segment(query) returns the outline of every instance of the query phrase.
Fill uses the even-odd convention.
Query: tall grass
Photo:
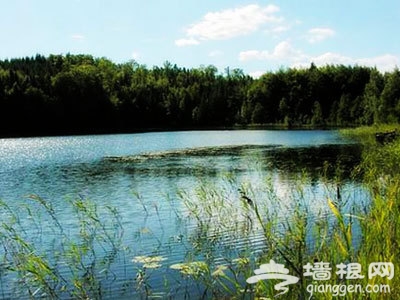
[[[398,139],[383,145],[376,142],[374,138],[376,132],[392,131],[400,127],[397,125],[384,125],[386,126],[364,127],[344,132],[345,135],[358,140],[364,144],[363,159],[360,168],[364,173],[364,181],[371,193],[373,201],[368,211],[361,218],[362,240],[356,259],[362,264],[367,265],[372,262],[392,262],[396,273],[400,271],[400,247],[399,249],[400,238],[400,140]],[[376,277],[369,283],[383,283],[388,284],[392,287],[390,295],[376,295],[376,299],[400,299],[400,276],[395,274],[392,280]]]
[[[254,275],[252,271],[261,264],[274,260],[284,264],[299,280],[298,284],[291,286],[289,292],[279,297],[283,299],[331,299],[341,295],[347,299],[400,299],[400,288],[399,275],[389,280],[388,276],[368,278],[368,266],[374,262],[393,263],[395,271],[399,270],[400,183],[400,141],[394,141],[383,146],[375,141],[375,132],[394,130],[394,126],[368,127],[342,131],[343,135],[362,143],[364,147],[362,161],[352,172],[356,178],[362,177],[364,188],[368,191],[371,201],[367,204],[350,206],[345,203],[338,190],[332,193],[329,189],[338,188],[343,184],[339,168],[335,179],[328,184],[327,193],[323,195],[326,210],[316,217],[311,212],[313,204],[307,201],[304,189],[308,180],[307,176],[299,178],[289,195],[291,206],[284,217],[271,210],[272,206],[284,208],[289,204],[278,195],[271,180],[264,182],[261,193],[255,191],[256,187],[251,184],[237,185],[239,193],[235,194],[234,189],[219,188],[209,184],[200,187],[196,195],[181,195],[189,215],[195,219],[202,232],[208,233],[206,243],[216,239],[223,228],[230,228],[232,234],[237,239],[244,239],[246,235],[253,235],[261,232],[263,236],[264,250],[256,256],[249,255],[246,266],[238,271],[232,262],[226,261],[223,272],[217,272],[219,266],[214,266],[214,273],[209,271],[203,274],[221,274],[218,280],[199,278],[210,291],[209,295],[215,298],[227,295],[231,298],[240,298],[248,296],[252,298],[273,297],[278,293],[274,290],[275,281],[261,281],[251,287],[242,279]],[[329,280],[317,281],[305,275],[304,265],[316,263],[329,263],[331,276]],[[374,293],[351,292],[343,290],[317,290],[310,293],[309,288],[318,285],[342,286],[360,285],[364,289],[368,286],[388,288],[388,290]],[[353,278],[354,272],[345,275],[336,273],[338,266],[351,264],[359,278]],[[242,199],[241,205],[234,204],[232,199]],[[207,270],[212,266],[212,261],[207,261]],[[233,284],[228,285],[229,280],[234,280]]]
[[[57,212],[50,203],[36,195],[30,195],[24,204],[12,207],[4,202],[0,202],[0,206],[2,218],[0,230],[1,250],[1,271],[0,276],[2,298],[43,298],[54,299],[63,298],[88,299],[101,298],[105,290],[104,283],[115,280],[111,266],[117,258],[122,245],[122,238],[123,230],[119,214],[113,207],[105,206],[100,210],[94,202],[87,199],[79,198],[70,201],[71,215],[74,227],[69,229],[62,226],[59,221],[61,212]]]
[[[262,299],[275,297],[278,293],[274,288],[277,281],[266,280],[253,284],[247,284],[246,279],[254,275],[254,270],[272,259],[288,268],[290,274],[299,278],[298,283],[291,285],[287,293],[279,295],[279,299],[334,299],[338,293],[320,290],[310,293],[309,287],[319,285],[390,285],[390,293],[348,293],[341,295],[347,299],[400,299],[400,280],[396,273],[393,279],[379,277],[367,278],[368,265],[375,262],[391,262],[399,271],[400,181],[400,140],[383,145],[375,143],[374,132],[390,130],[394,127],[366,127],[342,131],[343,135],[360,141],[364,146],[362,163],[353,170],[354,177],[363,178],[363,186],[371,200],[358,205],[353,199],[346,199],[343,190],[345,183],[342,175],[344,171],[340,166],[327,165],[321,173],[324,193],[314,193],[314,179],[306,174],[300,174],[283,193],[273,177],[268,177],[257,183],[243,181],[231,175],[217,182],[202,181],[194,191],[179,191],[177,195],[184,208],[179,210],[171,200],[166,200],[173,208],[173,215],[186,227],[184,239],[189,245],[183,261],[169,265],[163,256],[135,256],[132,261],[139,266],[136,278],[136,291],[142,298],[163,297],[175,298],[179,290],[185,290],[184,296],[190,297],[196,285],[196,297],[219,299]],[[38,196],[31,195],[23,205],[16,207],[0,201],[1,217],[0,239],[2,244],[0,267],[0,298],[47,298],[100,299],[104,297],[107,286],[117,279],[112,268],[115,262],[127,253],[122,241],[124,230],[120,215],[116,209],[108,206],[100,207],[87,199],[78,198],[70,201],[70,214],[76,229],[67,228],[60,223],[60,214],[51,204]],[[318,281],[305,274],[304,265],[327,262],[332,267],[330,279]],[[358,263],[362,268],[361,279],[347,279],[336,273],[336,266],[342,264]],[[166,271],[166,265],[173,277],[164,279],[165,291],[151,290],[150,277],[156,272]],[[147,208],[141,196],[136,194],[145,215],[152,218],[152,210]],[[155,205],[156,216],[161,226],[163,222]],[[328,174],[336,173],[333,179]]]
[[[309,199],[313,188],[311,178],[303,174],[296,180],[294,185],[281,196],[273,179],[267,177],[262,184],[239,183],[228,180],[226,185],[220,183],[216,186],[212,184],[202,183],[195,194],[180,194],[187,213],[202,233],[191,239],[195,249],[201,244],[204,253],[214,248],[218,249],[218,255],[224,256],[223,264],[216,264],[213,255],[206,256],[204,262],[207,269],[201,278],[193,278],[197,281],[202,281],[211,298],[228,297],[232,298],[268,296],[273,297],[276,293],[273,284],[263,281],[253,286],[246,283],[245,279],[253,275],[254,269],[272,259],[284,264],[292,273],[300,279],[298,284],[285,295],[289,299],[305,298],[308,279],[303,276],[303,266],[309,262],[320,261],[346,261],[354,255],[352,230],[353,222],[345,219],[338,207],[344,203],[334,204],[329,192],[337,184],[330,180],[326,182],[326,193],[319,196],[325,199],[321,208],[321,198],[317,204]],[[238,251],[222,251],[220,246],[230,244]],[[238,260],[247,262],[239,267],[234,262]],[[194,261],[188,260],[182,266],[190,266]],[[256,255],[253,250],[260,250]],[[253,241],[258,241],[257,246]]]

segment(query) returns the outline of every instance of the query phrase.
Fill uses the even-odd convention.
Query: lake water
[[[200,293],[202,288],[184,287],[182,276],[168,266],[186,261],[211,259],[216,265],[228,257],[233,258],[249,253],[253,256],[265,247],[260,231],[249,231],[246,237],[238,236],[238,232],[228,226],[222,230],[218,229],[218,240],[207,250],[211,243],[199,244],[199,221],[193,218],[187,205],[191,201],[201,201],[199,191],[203,191],[203,196],[217,189],[223,192],[230,206],[243,206],[238,188],[258,203],[265,205],[279,217],[284,219],[294,207],[293,186],[297,184],[302,174],[309,178],[303,185],[304,192],[301,200],[309,204],[311,208],[309,213],[317,217],[327,215],[326,195],[330,195],[333,199],[337,196],[338,186],[334,179],[337,170],[326,168],[326,161],[332,165],[341,165],[340,197],[346,199],[345,206],[352,207],[353,202],[365,207],[369,197],[360,184],[347,172],[360,161],[360,148],[344,139],[335,131],[226,130],[222,131],[195,131],[79,136],[0,139],[0,198],[13,209],[17,210],[28,202],[31,195],[37,195],[49,202],[54,207],[57,218],[64,228],[66,235],[73,236],[79,233],[78,225],[71,217],[70,199],[89,199],[98,206],[100,213],[107,204],[119,210],[124,233],[123,242],[127,250],[118,256],[102,280],[103,298],[122,297],[131,298],[145,293],[147,287],[160,296]],[[146,284],[138,285],[138,274],[144,269],[140,261],[132,262],[133,257],[158,255],[164,259],[160,267],[146,270]],[[2,277],[1,293],[4,298],[15,297],[16,277],[7,274]],[[39,250],[54,251],[54,230],[43,228],[41,232]],[[274,192],[283,204],[275,205],[265,201],[265,188],[268,184],[273,187]],[[27,236],[34,240],[39,231],[29,227],[29,216],[20,222],[27,227]],[[233,213],[243,216],[239,209],[220,213],[216,220]],[[219,220],[212,223],[220,228],[230,223]],[[207,233],[216,236],[216,227]],[[45,227],[48,221],[44,218],[40,224]],[[210,236],[204,235],[205,240],[209,242]]]

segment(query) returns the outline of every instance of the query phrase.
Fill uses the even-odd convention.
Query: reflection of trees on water
[[[134,175],[151,175],[159,177],[182,176],[205,176],[214,177],[225,172],[238,173],[255,171],[278,173],[283,177],[297,175],[304,172],[313,179],[317,180],[323,175],[330,179],[346,180],[351,178],[355,166],[360,162],[361,148],[357,145],[326,145],[315,147],[297,147],[293,148],[250,145],[236,146],[201,148],[149,154],[126,157],[107,157],[98,167],[107,169],[112,172],[118,170]]]
[[[302,148],[283,148],[271,152],[265,160],[266,164],[279,171],[284,176],[289,176],[304,172],[314,180],[317,180],[323,176],[330,180],[334,179],[338,181],[347,180],[351,179],[356,180],[354,176],[354,168],[360,163],[361,155],[361,147],[358,145],[327,145],[325,146]]]

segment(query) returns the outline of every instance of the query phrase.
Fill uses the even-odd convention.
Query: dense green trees
[[[13,135],[50,134],[130,131],[154,128],[191,128],[256,124],[281,124],[287,126],[340,126],[392,122],[398,122],[400,117],[400,71],[396,69],[390,73],[383,74],[372,68],[357,66],[331,65],[317,68],[313,63],[308,69],[285,69],[267,73],[255,80],[238,69],[226,68],[223,75],[213,66],[203,66],[191,69],[181,68],[167,61],[162,67],[148,68],[135,62],[116,64],[104,58],[95,58],[89,55],[60,55],[40,56],[0,61],[0,135]]]

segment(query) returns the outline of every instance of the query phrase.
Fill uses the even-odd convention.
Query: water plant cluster
[[[308,286],[319,283],[305,274],[304,265],[328,262],[331,266],[356,263],[365,268],[373,262],[391,262],[398,271],[400,210],[400,141],[395,140],[383,145],[375,141],[375,132],[394,129],[391,127],[366,127],[342,131],[343,135],[359,140],[364,146],[362,161],[352,172],[352,177],[360,179],[364,193],[356,195],[349,191],[340,165],[326,164],[321,172],[322,182],[318,186],[306,172],[300,174],[291,186],[278,185],[276,177],[265,177],[254,183],[228,174],[216,182],[200,180],[196,189],[189,191],[178,190],[175,200],[167,199],[183,230],[176,235],[187,251],[182,260],[172,262],[163,254],[154,251],[138,254],[124,244],[124,225],[118,210],[109,206],[99,206],[93,201],[79,197],[71,201],[71,227],[60,223],[61,214],[50,202],[31,194],[19,207],[1,201],[1,224],[0,297],[63,299],[100,299],[112,297],[112,284],[123,281],[126,294],[145,299],[161,298],[246,299],[268,299],[277,295],[275,288],[276,280],[263,280],[251,285],[245,280],[254,275],[254,270],[272,259],[286,266],[290,274],[299,278],[298,283],[291,285],[287,292],[278,297],[282,299],[309,299],[311,295]],[[338,285],[384,285],[390,287],[390,293],[372,293],[367,295],[368,299],[396,299],[400,297],[399,276],[349,279],[334,272],[323,284]],[[162,222],[156,206],[150,209],[139,195],[143,208],[143,213]],[[318,290],[312,294],[312,299],[333,299],[336,295],[330,291]],[[125,264],[129,271],[124,279],[116,278],[122,273],[114,271],[116,262]],[[345,299],[365,299],[366,295],[361,293],[346,293]],[[152,278],[158,273],[165,274],[162,284],[155,287]],[[22,218],[29,219],[29,223],[21,222]],[[36,234],[27,234],[33,230]]]
[[[112,266],[116,259],[120,259],[122,244],[123,229],[120,216],[117,210],[109,206],[105,206],[100,209],[94,202],[84,198],[78,198],[70,201],[71,217],[71,228],[60,222],[61,216],[65,212],[60,212],[49,202],[36,195],[28,195],[25,202],[17,206],[1,201],[0,205],[2,220],[0,230],[1,249],[0,274],[0,298],[5,299],[11,298],[18,299],[100,299],[115,279]]]
[[[228,202],[232,197],[232,190],[207,184],[199,187],[196,195],[183,195],[182,198],[188,212],[196,221],[202,233],[207,235],[206,244],[211,243],[219,233],[224,239],[223,226],[231,227],[236,247],[247,237],[251,237],[241,253],[248,259],[244,268],[236,270],[232,261],[227,261],[221,266],[216,264],[215,271],[208,276],[216,275],[220,278],[213,281],[202,279],[211,298],[227,297],[234,299],[245,299],[250,298],[262,299],[276,297],[277,292],[274,288],[276,281],[259,281],[256,285],[250,286],[242,279],[250,277],[258,266],[273,259],[282,263],[299,279],[299,283],[290,287],[289,291],[280,297],[284,299],[332,299],[338,296],[337,291],[319,289],[310,295],[309,286],[322,283],[305,276],[304,266],[310,263],[328,263],[331,267],[346,264],[358,264],[365,271],[371,263],[380,262],[392,263],[395,271],[399,269],[398,256],[399,227],[400,175],[400,141],[395,140],[383,145],[375,140],[376,132],[392,132],[397,126],[382,126],[366,127],[342,131],[343,135],[359,141],[364,147],[362,161],[352,172],[353,177],[362,178],[362,184],[369,200],[365,202],[346,197],[341,190],[344,184],[340,166],[327,165],[324,173],[330,168],[335,168],[336,176],[332,179],[326,178],[325,193],[318,195],[320,203],[310,202],[307,194],[308,178],[306,174],[297,179],[297,183],[282,197],[270,177],[260,185],[231,183],[239,188],[236,196],[241,199],[241,207]],[[324,286],[349,286],[357,284],[362,287],[379,286],[386,289],[373,293],[357,292],[342,294],[347,299],[395,299],[399,297],[399,277],[392,278],[383,276],[370,278],[360,270],[360,276],[356,278],[344,278],[343,274],[332,272],[331,277],[323,282]],[[254,235],[261,232],[264,249],[255,255],[248,250],[253,248]],[[208,269],[213,265],[213,261],[208,261],[206,257]],[[272,207],[285,209],[272,211]]]

